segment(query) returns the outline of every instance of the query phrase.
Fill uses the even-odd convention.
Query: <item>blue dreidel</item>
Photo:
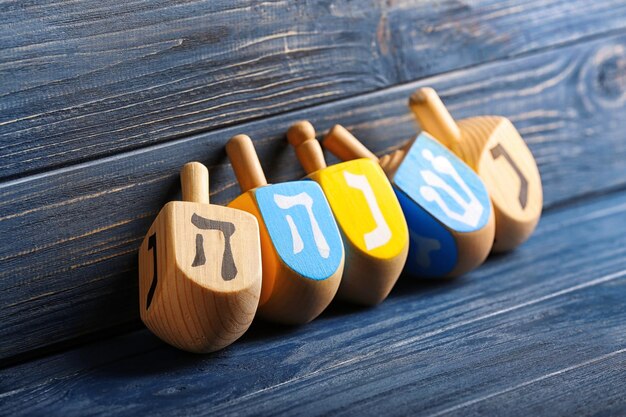
[[[393,186],[407,221],[410,237],[409,255],[405,270],[413,275],[428,277],[454,277],[465,273],[479,266],[487,257],[493,244],[495,229],[494,215],[487,191],[482,181],[465,163],[427,134],[422,133],[405,148],[379,159],[342,126],[336,125],[329,131],[322,144],[340,159],[370,158],[381,163]]]
[[[423,130],[431,134],[472,167],[484,182],[489,192],[494,208],[496,223],[494,251],[507,251],[513,249],[528,239],[538,223],[542,211],[543,195],[541,180],[537,165],[530,150],[514,126],[508,119],[498,116],[476,116],[456,123],[433,88],[420,88],[411,97],[409,103]]]

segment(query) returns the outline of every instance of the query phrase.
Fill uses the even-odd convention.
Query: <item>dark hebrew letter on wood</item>
[[[148,238],[148,250],[152,249],[153,253],[153,277],[152,282],[147,295],[146,310],[150,307],[154,294],[157,284],[158,279],[157,268],[157,253],[156,238],[156,234],[154,233]]]
[[[502,145],[498,143],[498,144],[491,149],[491,154],[494,160],[502,156],[504,157],[514,170],[518,176],[520,180],[521,185],[519,195],[519,202],[522,208],[525,209],[527,204],[528,194],[528,181]]]
[[[207,230],[218,230],[222,232],[225,238],[225,244],[222,262],[221,276],[226,281],[233,280],[236,276],[238,271],[234,262],[231,244],[231,238],[235,231],[235,227],[234,223],[208,219],[202,217],[194,213],[191,219],[192,224],[200,229]],[[198,234],[196,238],[196,254],[192,266],[199,266],[205,263],[205,259],[202,236]]]
[[[197,234],[196,237],[196,254],[194,260],[192,264],[193,267],[197,266],[201,266],[205,264],[206,260],[204,252],[203,241],[203,237],[201,234]]]

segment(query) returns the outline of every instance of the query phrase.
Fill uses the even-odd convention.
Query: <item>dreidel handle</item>
[[[346,161],[361,158],[367,158],[375,162],[379,161],[378,157],[370,151],[355,137],[346,129],[342,126],[338,124],[331,128],[325,137],[322,144],[327,149],[337,157],[343,161]]]
[[[403,149],[399,149],[389,154],[385,155],[380,158],[380,165],[383,170],[386,174],[389,179],[393,178],[397,170],[404,159],[406,155],[407,151]]]
[[[251,139],[248,135],[240,134],[231,138],[226,145],[226,151],[240,186],[242,192],[246,192],[252,189],[262,186],[267,185],[267,181]]]
[[[321,146],[315,136],[315,130],[311,123],[307,121],[299,121],[291,126],[287,133],[287,138],[289,142],[294,148],[298,159],[307,174],[309,174],[327,167]]]
[[[443,143],[448,148],[453,149],[461,140],[461,131],[434,89],[429,87],[417,89],[410,97],[409,105],[423,130],[427,132]]]
[[[191,162],[184,165],[181,170],[180,175],[183,201],[209,204],[209,174],[206,166],[198,162]]]

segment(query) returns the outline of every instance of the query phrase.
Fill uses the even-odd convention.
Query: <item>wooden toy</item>
[[[316,139],[314,127],[308,121],[300,121],[289,128],[287,135],[289,142],[295,147],[296,155],[310,178],[319,183],[327,198],[343,237],[346,254],[346,265],[339,290],[339,297],[352,302],[368,305],[374,305],[384,300],[395,284],[404,266],[408,252],[408,230],[401,208],[389,182],[379,165],[365,158],[342,163],[327,167],[320,144]]]
[[[484,116],[474,117],[455,122],[433,88],[420,88],[410,97],[410,106],[423,130],[431,134],[466,162],[483,180],[489,192],[494,208],[496,220],[495,251],[505,251],[510,250],[527,240],[535,228],[541,215],[543,200],[541,180],[537,166],[532,154],[514,126],[508,119],[498,116]]]
[[[340,159],[368,158],[381,163],[393,186],[407,221],[409,230],[410,246],[406,269],[410,274],[425,277],[452,277],[460,275],[480,265],[490,252],[495,230],[493,212],[486,188],[478,177],[469,167],[427,134],[421,134],[408,146],[380,160],[356,139],[353,135],[340,125],[335,125],[324,138],[323,145]]]
[[[207,167],[197,162],[192,162],[182,167],[181,176],[183,202],[169,202],[164,206],[150,228],[139,249],[139,295],[141,319],[152,332],[168,343],[181,349],[193,352],[212,352],[229,345],[237,339],[248,329],[256,312],[261,290],[261,261],[259,227],[255,217],[243,211],[209,204]]]
[[[299,324],[311,321],[327,307],[334,297],[339,286],[344,266],[344,249],[340,234],[327,201],[319,185],[312,181],[295,181],[272,185],[268,185],[251,140],[247,135],[237,135],[227,143],[226,150],[243,194],[230,203],[230,207],[238,208],[254,214],[259,221],[263,267],[263,277],[259,313],[266,319],[288,324]]]

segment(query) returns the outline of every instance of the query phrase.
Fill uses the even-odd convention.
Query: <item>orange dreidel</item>
[[[263,276],[259,313],[266,319],[289,324],[299,324],[309,322],[319,315],[331,302],[339,287],[344,265],[344,249],[340,234],[327,201],[319,185],[312,181],[293,181],[272,185],[268,185],[251,140],[247,135],[237,135],[227,143],[226,150],[243,194],[230,203],[229,207],[239,208],[255,215],[258,220],[260,228]]]
[[[340,159],[347,160],[366,158],[380,163],[392,184],[408,225],[410,244],[409,254],[405,269],[412,275],[423,277],[454,277],[469,271],[482,263],[491,251],[495,229],[493,212],[486,188],[478,176],[463,162],[435,140],[423,133],[406,147],[379,159],[364,146],[348,131],[340,125],[335,125],[324,138],[323,145]]]
[[[168,343],[181,349],[193,352],[212,352],[229,345],[241,336],[249,327],[257,310],[261,287],[261,255],[258,223],[255,217],[243,211],[216,205],[209,204],[208,169],[197,161],[182,166],[181,175],[183,202],[173,201],[164,206],[150,228],[139,249],[139,280],[140,314],[142,320],[151,331]]]
[[[466,162],[481,178],[485,183],[494,207],[496,222],[496,232],[493,250],[498,251],[506,251],[514,248],[527,240],[535,228],[541,215],[543,198],[540,174],[532,154],[514,126],[508,119],[498,116],[481,116],[469,118],[455,122],[433,88],[420,88],[410,97],[410,106],[423,130],[431,134]]]
[[[408,252],[408,229],[399,204],[391,186],[380,166],[368,159],[360,159],[342,163],[327,167],[320,144],[316,139],[314,127],[307,121],[301,121],[290,127],[287,134],[288,140],[294,147],[298,158],[309,177],[319,183],[325,194],[341,231],[346,251],[346,264],[339,292],[340,296],[349,301],[369,305],[377,304],[385,299],[395,284],[404,266]]]

